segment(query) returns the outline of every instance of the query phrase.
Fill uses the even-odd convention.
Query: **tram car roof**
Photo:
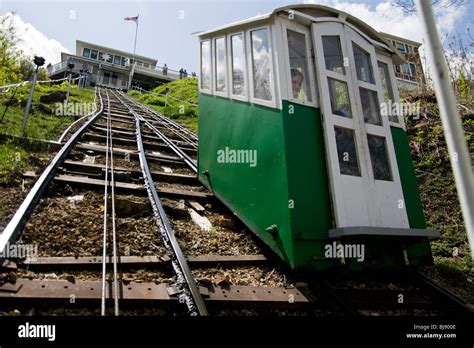
[[[376,30],[365,22],[356,17],[337,9],[326,6],[313,4],[295,4],[277,8],[271,12],[263,15],[259,15],[254,17],[232,23],[206,31],[197,33],[200,39],[213,37],[241,29],[252,27],[260,23],[265,23],[277,16],[288,17],[290,14],[294,17],[290,20],[295,20],[300,23],[307,25],[316,22],[338,21],[350,24],[370,39],[371,43],[378,48],[383,50],[391,55],[394,64],[401,64],[406,61],[404,58],[392,44],[390,41],[385,38],[383,33]]]

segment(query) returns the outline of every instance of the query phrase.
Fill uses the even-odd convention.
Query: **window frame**
[[[113,57],[112,64],[116,65],[120,65],[121,63],[121,56],[117,55],[114,55]],[[116,58],[117,56],[119,59],[119,63],[117,63],[115,62]]]
[[[315,63],[312,56],[312,49],[313,47],[311,35],[311,29],[296,22],[284,21],[282,24],[282,31],[284,62],[282,68],[285,70],[283,74],[286,80],[282,80],[286,85],[285,91],[287,94],[287,100],[294,103],[316,107],[318,106],[318,102],[316,90],[318,86],[316,82]],[[305,35],[306,51],[306,60],[309,77],[312,101],[306,101],[295,98],[293,96],[291,81],[291,77],[289,52],[287,30],[290,30]]]
[[[216,76],[212,81],[212,85],[211,89],[212,89],[214,95],[224,97],[228,99],[229,95],[228,63],[227,54],[228,54],[227,45],[227,40],[226,35],[217,36],[212,38],[211,49],[211,63],[212,61],[211,67],[212,73],[210,74]],[[225,83],[225,91],[223,92],[217,90],[217,50],[216,41],[222,39],[223,39],[224,45],[224,66],[226,70],[224,75]]]
[[[395,41],[395,46],[398,51],[404,53],[406,53],[406,48],[404,43],[399,41]],[[398,46],[398,45],[402,45],[403,46],[403,50],[401,50]]]
[[[86,58],[90,58],[91,50],[90,48],[84,47],[83,46],[82,57]],[[87,55],[88,56],[84,55],[85,50],[88,50],[89,52],[89,54]]]
[[[247,58],[248,51],[247,50],[247,44],[246,35],[245,31],[239,31],[227,34],[227,48],[228,78],[229,94],[229,98],[242,101],[248,102],[250,94],[249,85],[249,79],[247,65],[248,65]],[[243,62],[244,66],[243,68],[244,80],[244,84],[243,88],[244,92],[244,95],[237,95],[233,93],[233,71],[232,40],[232,36],[242,35],[243,45]]]
[[[207,38],[199,41],[199,73],[200,71],[199,78],[199,92],[213,95],[213,83],[214,85],[213,79],[214,81],[213,72],[213,51],[212,38]],[[201,80],[202,76],[202,43],[204,42],[209,42],[210,50],[210,82],[209,89],[206,89],[202,88]]]
[[[277,103],[276,86],[276,73],[274,65],[274,52],[273,35],[270,24],[249,28],[246,32],[247,63],[247,68],[249,85],[249,99],[251,103],[269,107],[276,108]],[[262,29],[266,29],[267,31],[270,55],[270,60],[271,76],[272,76],[270,89],[272,94],[272,100],[270,101],[265,100],[254,97],[254,87],[253,64],[253,57],[252,42],[251,38],[252,36],[252,32],[257,31]]]
[[[377,67],[378,70],[378,61],[386,64],[388,69],[390,82],[392,88],[393,96],[394,100],[391,102],[396,103],[400,103],[399,91],[397,82],[397,78],[395,74],[395,70],[393,61],[391,57],[378,53],[376,53]],[[405,121],[403,115],[398,115],[399,123],[391,121],[387,116],[387,120],[390,126],[400,128],[406,131]],[[380,80],[380,84],[382,87],[382,83]],[[380,79],[380,74],[377,74],[379,77]]]
[[[91,49],[90,54],[90,59],[98,60],[99,52],[98,50]],[[94,59],[92,56],[92,52],[96,52],[96,56]]]

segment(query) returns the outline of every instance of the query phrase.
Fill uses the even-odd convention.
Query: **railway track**
[[[152,314],[173,314],[208,315],[210,305],[215,313],[223,308],[266,306],[296,307],[311,304],[311,300],[288,282],[278,269],[279,265],[263,256],[258,244],[217,200],[199,184],[196,178],[197,137],[170,120],[136,103],[119,91],[98,89],[99,109],[67,141],[42,174],[27,173],[23,176],[32,183],[29,194],[0,237],[2,248],[7,244],[38,246],[38,255],[15,262],[4,262],[3,269],[12,279],[0,285],[0,306],[5,309],[18,307],[27,314],[34,308],[41,313],[56,313],[52,308],[70,313],[111,315],[145,313],[142,303],[157,310]],[[204,221],[209,226],[202,230],[194,221]],[[244,280],[235,279],[243,275]]]
[[[0,308],[6,312],[16,308],[23,314],[76,314],[127,315],[144,314],[163,315],[256,314],[261,313],[359,316],[363,315],[438,315],[457,313],[470,314],[469,305],[429,281],[411,273],[358,280],[329,277],[320,281],[321,275],[300,275],[290,271],[278,261],[265,255],[266,250],[224,206],[197,181],[197,137],[191,132],[119,91],[98,88],[97,92],[98,112],[68,130],[71,134],[43,173],[25,173],[25,179],[31,182],[29,194],[0,236],[0,248],[10,245],[36,245],[39,254],[19,260],[4,260],[1,271],[3,275],[0,285]],[[402,279],[399,284],[392,279]]]

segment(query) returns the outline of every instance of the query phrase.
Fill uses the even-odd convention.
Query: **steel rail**
[[[115,177],[114,173],[113,150],[113,133],[111,125],[110,104],[110,99],[109,99],[108,107],[108,111],[107,115],[109,123],[110,149],[109,147],[110,152],[111,166],[110,165],[111,175],[111,196],[112,210],[111,214],[112,220],[112,246],[113,250],[112,255],[113,259],[114,289],[114,313],[117,317],[119,314],[119,288],[117,272],[117,241],[116,237],[115,204]]]
[[[190,136],[192,138],[197,141],[198,139],[197,135],[192,132],[171,119],[170,119],[156,111],[156,110],[146,105],[144,105],[140,103],[130,96],[123,92],[120,93],[132,102],[148,112],[153,114],[161,120],[165,121],[174,126],[178,129],[184,132]]]
[[[145,120],[139,115],[126,103],[112,92],[117,98],[129,111],[135,117],[136,127],[136,135],[140,164],[143,173],[144,185],[147,191],[154,214],[165,244],[175,258],[172,262],[178,281],[185,296],[187,306],[193,316],[197,314],[207,317],[208,313],[206,306],[187,262],[177,241],[172,227],[162,205],[149,169],[144,149],[141,132],[141,122]],[[175,146],[170,140],[168,146]],[[160,137],[165,141],[165,137],[161,133]]]
[[[136,103],[134,100],[134,104],[138,106],[143,111],[150,115],[157,121],[161,122],[166,129],[174,133],[175,134],[184,141],[188,143],[192,147],[197,149],[197,143],[193,140],[189,138],[182,134],[184,130],[174,128],[172,128],[176,126],[168,122],[170,121],[165,118],[161,118],[161,116],[158,120],[155,115],[151,112],[143,108],[142,104]]]
[[[134,117],[138,117],[142,121],[164,142],[170,147],[175,154],[182,159],[183,159],[186,164],[197,174],[197,163],[191,158],[168,138],[163,134],[154,126],[147,120],[140,115],[135,112],[130,106],[124,103],[121,99],[117,97],[120,102],[125,106]]]
[[[141,108],[141,109],[154,116],[156,116],[155,119],[161,121],[168,122],[166,123],[170,124],[177,129],[185,133],[191,138],[194,143],[196,143],[198,139],[197,135],[192,132],[174,121],[162,115],[155,110],[145,105],[143,105],[131,97],[126,94],[122,92],[120,93],[130,101]]]
[[[107,251],[107,228],[108,194],[108,190],[109,182],[108,178],[109,168],[109,151],[106,151],[105,173],[104,188],[104,198],[103,231],[103,243],[102,266],[101,301],[101,315],[105,317],[106,305],[106,269],[107,261],[106,263]],[[110,119],[110,100],[107,92],[107,108],[108,110],[106,126],[107,131],[106,144],[107,150],[109,147],[109,141]]]
[[[145,187],[148,193],[154,214],[165,244],[172,252],[175,259],[171,262],[177,276],[177,281],[184,293],[187,305],[192,315],[198,314],[202,316],[207,316],[208,312],[206,306],[187,262],[177,241],[172,227],[162,205],[150,172],[144,150],[141,134],[141,120],[136,115],[136,137],[139,154],[140,164],[143,174]]]
[[[78,130],[72,136],[56,155],[43,172],[34,185],[0,236],[0,253],[2,253],[10,240],[16,237],[19,231],[23,228],[26,221],[35,207],[44,191],[54,177],[60,164],[67,155],[74,144],[90,125],[94,123],[103,111],[103,103],[102,98],[99,94],[100,108],[90,119],[87,123],[86,123]]]

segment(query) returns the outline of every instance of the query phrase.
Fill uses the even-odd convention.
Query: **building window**
[[[232,84],[232,94],[239,96],[245,96],[245,58],[244,43],[243,34],[237,34],[231,36],[231,48]]]
[[[352,42],[356,69],[357,75],[358,80],[374,84],[374,80],[371,61],[370,58],[370,54],[363,49],[359,46]]]
[[[287,30],[287,35],[291,82],[291,94],[293,98],[303,101],[312,101],[309,76],[308,62],[307,57],[306,37],[304,34],[288,29]]]
[[[97,59],[98,57],[98,51],[94,50],[91,50],[90,58],[93,59]]]
[[[406,52],[405,47],[406,46],[402,43],[398,42],[396,42],[396,47],[400,52],[404,53]]]
[[[410,45],[408,45],[408,52],[411,54],[415,53],[414,52],[414,47]]]
[[[403,75],[404,74],[410,76],[411,74],[410,67],[409,63],[406,63],[406,62],[401,65]]]
[[[144,63],[144,67],[147,68],[149,68],[149,63]]]
[[[380,61],[378,61],[378,65],[381,79],[384,98],[385,108],[383,108],[388,114],[389,121],[393,122],[398,123],[398,116],[395,114],[393,114],[394,110],[392,110],[392,104],[394,101],[394,95],[393,90],[392,83],[389,72],[389,68],[387,64]],[[387,116],[386,114],[381,116]]]
[[[90,51],[92,51],[88,48],[84,48],[83,51],[83,52],[82,56],[88,58],[90,57]]]
[[[210,40],[201,42],[201,64],[200,79],[201,89],[210,90],[211,86],[211,45]]]
[[[105,54],[106,60],[106,62],[111,63],[112,63],[113,57],[113,55],[105,53],[107,54]]]
[[[104,53],[103,52],[99,52],[98,56],[98,60],[101,61],[105,60],[103,58]]]
[[[340,36],[322,36],[323,49],[324,53],[326,69],[332,71],[342,74],[345,74],[345,69],[343,63],[343,58],[340,40]]]
[[[416,77],[416,68],[415,64],[411,63],[409,63],[410,68],[411,76]]]
[[[225,41],[225,37],[215,39],[215,77],[216,75],[215,82],[215,88],[216,92],[226,93],[226,76],[227,72],[226,65],[226,56]]]
[[[271,54],[269,44],[268,30],[265,28],[251,31],[252,65],[253,85],[253,97],[260,100],[271,101],[273,100],[272,91],[273,78],[272,77]]]
[[[120,56],[116,56],[115,54],[114,58],[113,63],[117,65],[120,65],[121,63],[121,58]]]
[[[124,66],[126,65],[127,58],[123,57],[121,57],[121,65]]]

